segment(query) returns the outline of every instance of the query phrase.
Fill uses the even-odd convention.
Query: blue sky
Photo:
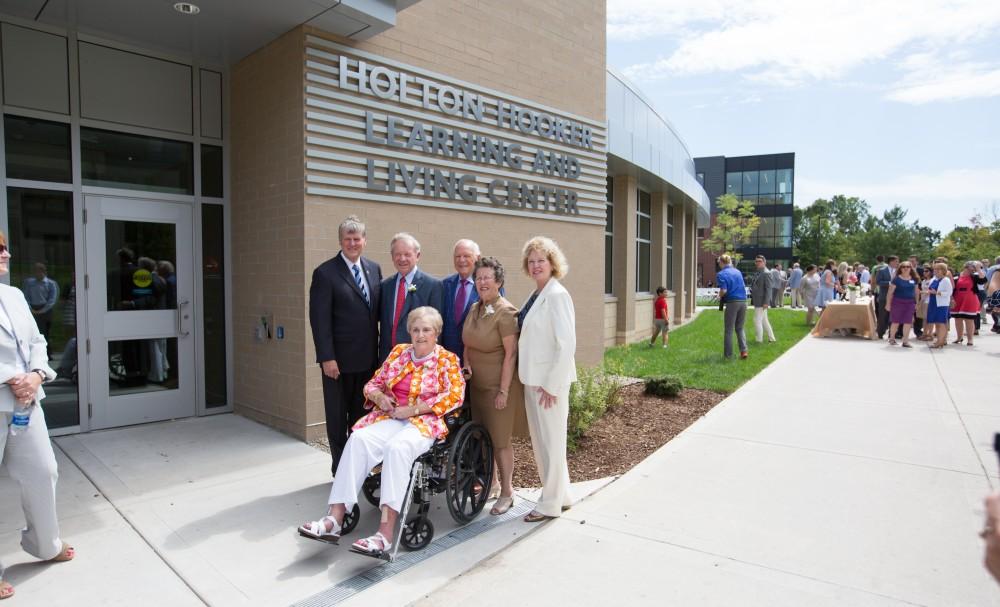
[[[909,211],[907,218],[946,232],[981,211],[987,219],[1000,212],[1000,0],[862,0],[608,0],[608,63],[631,79],[675,126],[695,156],[796,152],[795,204],[805,206],[817,198],[841,194],[863,197],[877,213],[898,203]]]

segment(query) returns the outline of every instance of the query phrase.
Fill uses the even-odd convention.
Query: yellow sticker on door
[[[132,280],[137,287],[144,288],[149,286],[152,282],[152,275],[147,269],[138,269],[133,273]]]

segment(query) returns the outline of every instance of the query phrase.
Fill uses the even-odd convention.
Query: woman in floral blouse
[[[413,462],[448,432],[444,416],[460,407],[464,399],[465,386],[458,357],[436,343],[444,322],[435,308],[424,306],[413,310],[407,317],[407,328],[413,344],[397,344],[363,391],[366,398],[365,408],[372,410],[354,425],[337,469],[329,499],[328,515],[299,527],[298,534],[311,539],[334,542],[339,538],[345,513],[353,508],[362,485],[372,468],[382,462],[380,493],[381,522],[378,531],[370,537],[356,541],[353,548],[374,555],[391,549],[396,520],[403,504]]]

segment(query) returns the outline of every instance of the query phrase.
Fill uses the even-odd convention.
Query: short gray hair
[[[424,319],[428,320],[437,334],[440,334],[443,328],[443,320],[438,310],[430,306],[421,306],[413,310],[408,314],[406,323],[407,333],[411,331],[414,324],[418,321]]]
[[[481,250],[478,244],[475,241],[465,238],[457,240],[453,247],[453,252],[461,245],[466,246],[472,250],[478,258],[481,254]]]
[[[406,232],[400,232],[393,236],[390,242],[390,253],[393,251],[395,243],[400,240],[407,241],[414,249],[416,253],[420,253],[421,249],[420,244],[414,236]]]
[[[340,223],[338,230],[338,238],[342,239],[346,233],[357,233],[366,238],[366,226],[357,215],[349,215]]]

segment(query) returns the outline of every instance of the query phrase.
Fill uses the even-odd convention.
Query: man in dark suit
[[[469,309],[479,298],[472,273],[476,262],[481,254],[478,244],[468,239],[462,239],[455,243],[453,251],[453,260],[456,273],[443,279],[443,307],[442,316],[444,323],[439,342],[443,347],[459,356],[461,361],[464,356],[464,345],[462,341],[462,328]]]
[[[380,363],[386,359],[394,346],[399,343],[410,343],[410,336],[407,330],[406,321],[409,312],[418,307],[425,306],[433,307],[443,314],[443,289],[441,281],[419,270],[417,266],[420,256],[420,243],[411,235],[404,232],[395,235],[390,243],[390,251],[397,273],[381,282],[380,315],[380,335],[379,358]]]
[[[338,226],[342,252],[315,268],[310,289],[310,320],[317,359],[322,368],[326,427],[332,459],[332,471],[335,475],[352,424],[364,414],[362,388],[372,376],[377,365],[381,270],[378,264],[362,256],[366,241],[366,226],[355,216],[349,216]]]

